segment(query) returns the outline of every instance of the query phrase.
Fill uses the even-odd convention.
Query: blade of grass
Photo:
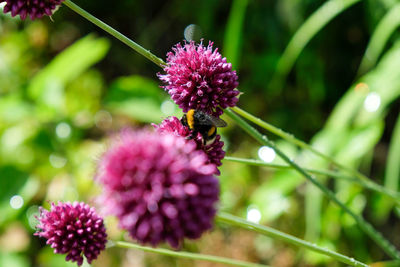
[[[217,222],[223,223],[247,229],[276,239],[281,240],[293,245],[308,249],[313,251],[333,258],[340,262],[353,266],[367,267],[367,265],[352,258],[343,255],[333,251],[318,246],[314,244],[298,238],[279,231],[275,229],[250,222],[235,216],[225,213],[221,212],[217,214],[216,219]]]
[[[384,187],[374,183],[366,183],[362,180],[357,179],[352,176],[346,175],[336,171],[302,168],[307,172],[318,175],[330,177],[347,181],[348,182],[356,183],[363,187],[376,192],[383,194],[388,195],[392,194],[395,199],[400,199],[400,193],[390,190],[390,188],[395,188],[390,186]],[[293,169],[293,167],[289,165],[275,164],[267,163],[260,160],[239,158],[235,157],[226,156],[223,160],[234,162],[242,163],[255,166],[259,166],[277,169]],[[400,200],[395,202],[400,205]],[[398,161],[393,161],[396,163],[400,162],[399,158]],[[400,168],[400,167],[397,163],[396,168]],[[397,156],[400,157],[400,150],[399,153]]]
[[[283,139],[300,147],[308,150],[331,163],[336,167],[346,171],[351,175],[355,177],[365,186],[371,189],[379,192],[389,197],[397,202],[400,202],[400,194],[388,187],[384,188],[370,180],[369,178],[356,170],[348,167],[338,162],[332,157],[328,155],[322,153],[303,141],[300,140],[291,134],[287,133],[280,129],[258,118],[243,110],[238,107],[234,107],[230,109],[232,110],[244,118],[250,121],[268,131],[282,138]]]
[[[121,241],[110,241],[111,244],[107,247],[113,247],[113,246],[121,248],[136,249],[141,250],[146,252],[150,252],[177,258],[182,258],[187,259],[207,261],[217,263],[222,263],[228,265],[238,266],[245,267],[267,267],[267,265],[253,263],[216,256],[210,255],[180,251],[176,251],[160,248],[155,248],[149,247],[127,242]]]
[[[361,229],[365,233],[372,239],[376,242],[377,245],[391,257],[395,259],[400,259],[400,254],[392,244],[387,240],[366,221],[360,216],[356,214],[352,211],[343,203],[336,197],[335,193],[330,190],[310,175],[302,168],[286,156],[281,150],[276,147],[274,143],[265,136],[260,133],[236,114],[229,108],[224,111],[231,118],[243,129],[251,136],[263,145],[268,146],[275,150],[276,154],[282,158],[286,162],[309,181],[322,191],[327,197],[341,208],[345,212],[352,217]]]
[[[362,75],[372,68],[377,62],[379,57],[393,32],[400,26],[400,3],[397,3],[392,7],[380,21],[372,35],[360,64],[358,72],[358,76]]]
[[[293,167],[289,165],[278,164],[268,163],[260,160],[252,159],[241,158],[228,156],[225,156],[223,160],[234,162],[242,163],[255,166],[259,166],[272,168],[277,169],[293,169]],[[344,175],[340,173],[334,171],[324,170],[318,170],[314,169],[302,168],[306,171],[313,174],[327,176],[345,180],[359,183],[359,184],[364,186],[360,181],[352,177]]]
[[[229,59],[233,67],[237,68],[240,57],[240,53],[241,49],[240,49],[243,25],[246,9],[248,4],[248,0],[237,0],[233,1],[229,16],[225,33],[224,43],[224,47],[223,51],[225,56]]]
[[[331,0],[326,2],[311,15],[301,26],[294,35],[284,51],[277,64],[276,71],[268,87],[275,93],[278,94],[282,89],[286,77],[293,66],[299,55],[304,48],[313,37],[329,22],[339,14],[346,10],[348,8],[360,1],[361,0]]]

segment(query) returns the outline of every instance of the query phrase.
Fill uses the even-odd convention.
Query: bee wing
[[[223,120],[219,118],[213,116],[209,116],[209,118],[213,124],[217,127],[226,127],[227,125],[227,123]]]

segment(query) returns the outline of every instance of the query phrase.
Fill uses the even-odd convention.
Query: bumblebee
[[[217,127],[223,127],[227,126],[227,123],[221,119],[208,114],[202,111],[191,109],[181,118],[181,123],[185,126],[192,130],[192,134],[187,139],[192,139],[196,137],[198,132],[202,135],[203,139],[203,144],[205,145],[209,144],[213,142],[216,136],[217,132]]]

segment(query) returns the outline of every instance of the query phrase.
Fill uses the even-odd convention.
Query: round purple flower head
[[[37,231],[34,235],[46,238],[48,244],[53,248],[55,253],[62,254],[67,254],[66,260],[75,262],[80,266],[83,262],[84,255],[89,263],[97,258],[101,251],[105,249],[105,245],[107,241],[107,235],[103,220],[96,212],[96,210],[83,202],[65,203],[60,202],[56,205],[52,202],[50,211],[46,210],[41,207],[39,209],[40,214],[38,218],[39,222],[37,226]]]
[[[20,15],[20,19],[24,19],[28,16],[33,20],[37,18],[41,18],[45,15],[51,16],[56,7],[60,5],[65,0],[0,0],[0,2],[6,2],[4,9],[4,13],[11,12],[12,16]]]
[[[201,42],[198,46],[192,40],[189,44],[185,42],[184,47],[179,43],[172,48],[173,52],[167,52],[167,65],[164,67],[165,75],[158,74],[159,79],[167,84],[163,87],[171,96],[174,101],[185,113],[190,109],[195,109],[203,111],[214,116],[218,117],[223,113],[223,109],[237,105],[239,91],[235,89],[238,85],[238,78],[235,71],[233,71],[231,63],[227,63],[226,58],[223,58],[216,48],[213,52],[212,41],[206,48]]]
[[[210,144],[204,146],[203,138],[199,132],[196,137],[192,140],[196,141],[197,149],[202,150],[207,154],[209,163],[212,163],[218,166],[222,166],[222,162],[221,162],[225,155],[225,153],[222,148],[224,144],[220,139],[220,135],[217,135],[214,141]],[[186,137],[191,136],[192,132],[188,127],[184,126],[178,118],[174,117],[169,117],[162,121],[160,125],[153,124],[157,131],[161,133],[172,133],[178,136]],[[215,174],[219,175],[219,171]]]
[[[202,151],[196,149],[196,142],[171,134],[160,134],[155,132],[126,130],[120,134],[120,140],[113,144],[100,161],[100,170],[97,178],[105,187],[101,199],[107,213],[118,216],[120,227],[129,231],[130,236],[142,243],[149,243],[154,246],[165,241],[177,249],[185,237],[190,238],[198,238],[205,231],[211,228],[216,211],[215,206],[218,200],[219,188],[218,180],[213,176],[216,170],[216,165],[207,163],[207,155]]]

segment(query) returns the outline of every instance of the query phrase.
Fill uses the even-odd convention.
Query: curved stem
[[[241,118],[230,109],[229,108],[224,111],[229,116],[241,127],[250,135],[262,144],[270,147],[275,150],[276,154],[282,158],[286,162],[309,181],[322,191],[327,197],[335,203],[345,212],[353,218],[361,229],[371,238],[390,256],[395,259],[400,259],[400,254],[392,244],[387,240],[366,221],[363,218],[352,211],[343,203],[336,197],[335,193],[330,190],[310,175],[302,168],[298,165],[279,149],[275,145],[272,141],[268,140],[268,138],[260,133]]]
[[[358,75],[365,73],[375,65],[381,53],[390,37],[393,33],[400,25],[400,3],[396,3],[390,10],[380,21],[372,35],[362,60],[358,71]]]
[[[98,19],[69,0],[62,2],[71,9],[97,26],[113,36],[131,48],[151,61],[161,67],[165,65],[164,61],[153,54],[148,50],[147,50],[121,33],[116,30],[110,26]]]
[[[349,182],[353,182],[358,184],[363,187],[379,193],[384,194],[394,199],[397,204],[400,205],[400,193],[390,190],[388,186],[385,187],[374,183],[366,183],[365,181],[357,179],[352,176],[347,176],[335,171],[313,169],[303,168],[307,172],[312,173],[317,175],[321,175],[335,178],[345,180]],[[225,156],[224,160],[252,165],[255,166],[260,166],[278,169],[294,169],[290,165],[274,164],[264,162],[260,160],[239,158],[235,157]]]
[[[238,107],[234,107],[230,109],[232,110],[241,116],[270,132],[280,137],[285,140],[298,146],[302,148],[310,151],[316,155],[328,161],[338,168],[342,169],[346,171],[351,175],[357,178],[362,184],[371,189],[381,193],[389,197],[395,201],[400,204],[400,194],[392,190],[383,187],[373,182],[366,176],[354,169],[342,164],[338,162],[332,157],[321,152],[317,150],[310,145],[296,138],[294,135],[287,133],[280,129],[262,120],[243,110]]]
[[[150,252],[159,254],[179,258],[183,258],[187,259],[200,260],[218,263],[221,263],[229,265],[245,267],[267,267],[267,265],[253,263],[216,256],[180,251],[176,251],[160,248],[155,248],[149,247],[127,242],[121,241],[111,241],[111,247],[113,246],[121,248],[136,249],[141,250],[146,252]]]
[[[289,165],[278,164],[268,163],[260,160],[252,159],[248,159],[235,157],[225,156],[223,160],[247,164],[255,166],[260,166],[278,169],[293,169],[293,167]],[[334,171],[313,169],[303,168],[307,172],[319,175],[327,176],[359,183],[359,184],[364,186],[367,187],[367,186],[361,183],[356,179],[352,177],[344,175],[340,173]]]
[[[220,212],[216,217],[216,221],[227,224],[236,226],[250,230],[273,238],[281,240],[294,245],[308,249],[313,251],[333,258],[343,263],[353,266],[358,266],[367,267],[367,265],[354,259],[330,250],[325,248],[320,247],[314,244],[298,238],[279,231],[275,229],[250,222],[235,216],[226,213]]]

